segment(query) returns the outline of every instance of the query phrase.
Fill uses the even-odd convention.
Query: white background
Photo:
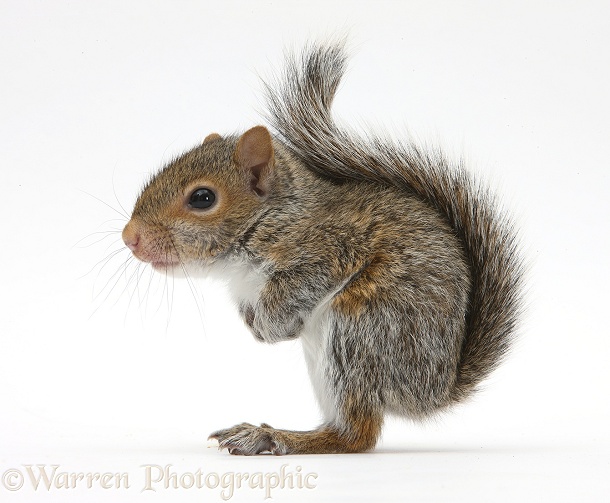
[[[143,492],[143,464],[172,465],[177,472],[275,472],[286,462],[289,469],[317,474],[316,489],[274,491],[274,501],[602,501],[610,497],[610,442],[608,292],[610,113],[610,10],[606,1],[484,1],[132,2],[4,1],[0,5],[0,113],[2,268],[0,314],[0,476],[29,464],[60,465],[60,472],[128,472],[130,489],[32,489],[29,481],[12,493],[0,484],[1,501],[220,501],[220,489],[164,489]],[[260,78],[281,67],[283,49],[345,31],[350,33],[351,65],[336,102],[336,115],[355,126],[365,125],[399,136],[409,131],[423,141],[442,144],[452,155],[465,157],[474,171],[491,183],[517,218],[531,265],[528,315],[513,354],[471,402],[423,426],[389,419],[377,450],[364,455],[239,458],[220,452],[206,438],[211,431],[243,421],[300,429],[313,428],[319,420],[298,342],[267,346],[257,344],[242,326],[218,284],[165,279],[126,263],[129,253],[121,249],[120,229],[147,175],[212,132],[237,132],[261,122]],[[263,501],[264,491],[246,487],[234,494],[233,501]]]

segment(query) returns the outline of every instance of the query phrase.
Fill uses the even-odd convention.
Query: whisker
[[[93,295],[93,300],[97,301],[98,299],[108,287],[114,276],[117,276],[117,280],[114,284],[109,290],[104,300],[98,304],[91,314],[89,318],[90,319],[99,311],[102,306],[106,304],[106,301],[114,290],[117,284],[118,284],[118,280],[121,276],[127,269],[130,263],[134,261],[133,257],[129,256],[122,264],[118,269],[107,281],[102,289],[98,293]],[[113,305],[115,305],[124,293],[126,285],[122,292],[114,303]],[[94,287],[95,290],[95,284]]]
[[[113,170],[112,178],[111,180],[114,198],[121,209],[124,215],[129,215],[129,214],[125,209],[121,203],[117,195],[114,181],[114,177],[116,169],[116,163],[115,166]]]
[[[117,233],[120,233],[120,230],[114,229],[113,230],[101,231],[94,232],[76,242],[70,249],[77,248],[82,249],[91,247],[105,240],[109,237],[116,236]],[[92,237],[100,234],[104,234],[104,236],[88,244],[84,245],[79,245],[84,241]]]
[[[159,311],[165,300],[165,305],[167,312],[165,327],[166,333],[169,331],[169,327],[171,319],[172,306],[170,306],[168,301],[169,297],[169,293],[168,290],[169,286],[168,279],[169,271],[166,269],[164,276],[163,283],[163,288],[158,309]]]
[[[146,269],[141,262],[138,261],[135,269],[131,275],[126,280],[129,286],[135,278],[136,283],[134,287],[129,296],[128,304],[126,310],[124,320],[126,323],[128,313],[131,306],[133,300],[137,293],[139,299],[139,286],[141,274],[140,275],[141,270],[145,271]],[[141,309],[139,309],[141,321],[142,321],[141,313]]]
[[[135,259],[131,255],[124,263],[123,268],[118,270],[111,275],[102,289],[98,294],[94,296],[94,300],[97,300],[101,296],[111,283],[114,280],[105,297],[101,303],[105,303],[108,299],[116,287],[129,263]],[[104,263],[104,268],[106,265]]]
[[[193,280],[190,276],[183,262],[180,259],[180,264],[181,268],[184,273],[186,280],[196,305],[198,314],[203,328],[205,326],[203,313],[203,309],[200,304],[200,300],[196,294],[197,290],[196,286]]]
[[[122,243],[119,245],[120,246],[109,253],[110,248],[117,242],[111,243],[106,247],[105,251],[106,255],[105,258],[98,262],[94,267],[100,266],[98,272],[96,276],[96,280],[97,280],[106,267],[107,267],[113,258],[120,254],[127,253],[127,257],[131,257],[128,251]]]
[[[196,286],[193,280],[188,273],[188,271],[178,252],[177,248],[172,238],[170,236],[169,242],[174,251],[177,258],[182,271],[183,271],[187,284],[195,302],[195,303],[201,324],[205,331],[205,326],[203,313],[203,309],[198,298],[196,294]]]
[[[144,304],[144,313],[148,314],[149,310],[149,304],[150,294],[152,287],[153,280],[156,278],[159,280],[158,276],[155,273],[154,269],[151,266],[148,270],[149,274],[147,287],[144,292],[144,298],[143,296]],[[141,304],[142,302],[142,298],[139,298]],[[158,312],[158,309],[154,312]]]
[[[165,329],[167,334],[170,322],[170,313],[171,311],[167,305],[167,294],[168,282],[167,278],[169,273],[168,267],[166,264],[165,266],[163,282],[163,286],[161,294],[157,308],[157,314],[161,309],[161,308],[164,303],[164,299],[166,305],[168,309],[166,319]],[[167,265],[169,257],[167,248],[164,249],[165,261]]]
[[[133,277],[137,271],[141,264],[131,255],[123,264],[121,267],[120,274],[126,281],[121,291],[118,295],[112,306],[116,306],[123,296],[127,293]],[[137,264],[135,270],[128,278],[127,273],[129,267],[135,260]],[[109,294],[114,290],[114,286],[109,293]],[[118,283],[119,276],[117,279],[117,285]],[[127,311],[129,307],[129,303],[127,309]]]
[[[100,198],[96,196],[81,189],[81,192],[95,199],[106,206],[111,209],[122,217],[127,220],[129,220],[129,215],[123,210],[123,212],[122,212],[118,210],[114,207]]]
[[[100,268],[94,280],[94,285],[98,278],[100,274],[106,266],[115,256],[124,251],[126,251],[124,247],[121,247],[108,254],[103,258],[99,260],[96,264],[93,265],[89,271],[77,278],[77,279],[81,279],[87,276],[95,271],[99,266]]]
[[[171,320],[171,318],[173,310],[174,299],[175,287],[175,276],[176,275],[172,274],[171,279],[171,298],[168,294],[168,307],[169,311],[168,315]]]

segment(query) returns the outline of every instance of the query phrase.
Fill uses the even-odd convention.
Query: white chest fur
[[[314,390],[315,395],[322,412],[325,422],[333,422],[337,417],[337,412],[334,395],[331,387],[327,384],[332,369],[328,366],[330,354],[329,344],[330,332],[330,302],[335,292],[320,302],[304,321],[304,326],[300,337],[309,374]],[[264,271],[244,262],[233,261],[216,263],[208,269],[210,276],[220,279],[227,283],[230,295],[237,306],[243,303],[255,305],[268,278]]]
[[[226,283],[228,288],[229,293],[232,299],[238,306],[243,303],[255,305],[267,280],[267,276],[262,269],[256,268],[247,262],[237,261],[219,261],[212,265],[208,270],[211,277],[218,279]]]
[[[303,331],[300,337],[311,382],[325,422],[333,422],[337,417],[337,411],[334,395],[328,381],[331,376],[329,339],[331,335],[328,302],[324,302],[313,311],[311,315],[306,321]]]

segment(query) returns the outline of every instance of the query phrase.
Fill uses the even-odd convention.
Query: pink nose
[[[126,246],[133,252],[137,250],[140,239],[140,236],[137,230],[135,225],[130,221],[125,227],[122,233],[122,238]]]

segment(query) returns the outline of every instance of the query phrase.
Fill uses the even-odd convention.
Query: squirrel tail
[[[346,67],[346,54],[342,43],[325,46],[308,46],[300,56],[289,56],[282,78],[276,87],[264,82],[269,107],[268,118],[287,146],[308,168],[324,177],[376,181],[393,185],[415,194],[444,214],[463,244],[472,272],[472,286],[469,311],[466,320],[467,333],[464,340],[453,399],[457,402],[471,394],[479,383],[498,365],[509,348],[521,313],[524,266],[518,250],[518,242],[514,228],[507,216],[500,211],[495,199],[488,190],[476,183],[461,165],[451,165],[439,150],[427,151],[411,142],[393,144],[374,135],[363,139],[338,126],[331,117],[331,104]]]

